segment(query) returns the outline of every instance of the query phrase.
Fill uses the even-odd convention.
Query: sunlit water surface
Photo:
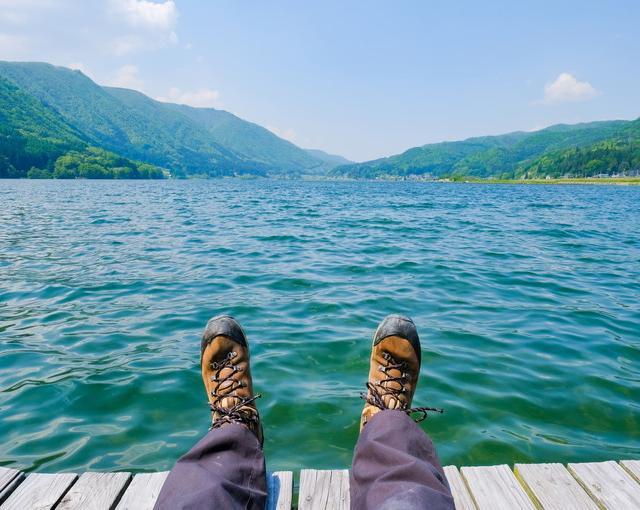
[[[255,386],[263,395],[260,404],[269,469],[348,467],[357,434],[372,331],[383,316],[397,311],[414,317],[423,343],[423,368],[414,404],[443,407],[447,411],[424,422],[445,464],[489,464],[537,461],[586,461],[640,457],[640,188],[600,186],[510,186],[391,183],[332,183],[216,180],[182,182],[0,181],[0,465],[47,471],[78,470],[164,470],[208,430],[208,412],[199,372],[199,337],[209,316],[228,311],[243,323],[251,345]]]

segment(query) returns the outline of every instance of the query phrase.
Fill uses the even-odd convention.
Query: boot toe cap
[[[202,338],[201,351],[203,351],[210,342],[217,336],[224,336],[229,338],[246,348],[247,342],[246,336],[241,326],[234,318],[229,315],[218,315],[209,320],[206,327]]]
[[[393,314],[386,317],[379,325],[375,332],[373,340],[375,345],[385,338],[392,336],[396,336],[407,339],[412,345],[416,351],[416,353],[420,358],[420,342],[416,326],[412,319],[401,315]]]

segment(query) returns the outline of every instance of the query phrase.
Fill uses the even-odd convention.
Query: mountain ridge
[[[345,164],[353,164],[354,162],[340,155],[332,154],[322,150],[318,149],[308,149],[308,147],[305,151],[311,154],[311,155],[328,163],[336,165]]]
[[[472,137],[464,140],[433,143],[411,148],[399,154],[360,163],[336,166],[329,174],[335,177],[366,178],[387,178],[426,177],[433,178],[469,176],[474,177],[493,177],[508,178],[556,176],[557,172],[546,165],[538,165],[538,159],[554,154],[565,161],[563,168],[566,175],[585,175],[584,169],[577,164],[584,164],[583,155],[575,158],[574,168],[567,162],[568,154],[578,154],[574,150],[587,148],[606,142],[617,146],[616,161],[604,161],[600,157],[601,165],[591,165],[591,173],[598,173],[605,169],[609,172],[616,171],[614,167],[640,169],[636,159],[640,154],[640,118],[635,120],[596,121],[577,124],[559,124],[531,132],[517,131],[501,135]],[[575,152],[562,155],[556,153],[571,150]],[[546,174],[540,174],[544,166]],[[623,149],[620,144],[630,145]]]
[[[229,112],[212,108],[200,108],[158,101],[134,90],[98,85],[81,72],[40,62],[0,62],[0,177],[36,175],[90,175],[111,176],[170,175],[174,177],[204,176],[217,177],[245,175],[272,177],[399,178],[526,178],[640,174],[640,119],[585,122],[578,124],[558,124],[536,131],[516,131],[500,135],[480,136],[413,147],[399,154],[359,163],[318,150],[301,148],[257,124],[244,120]],[[56,167],[58,159],[73,152],[72,156]]]
[[[12,62],[0,61],[0,77],[10,82],[20,91],[38,101],[44,109],[54,114],[66,124],[66,129],[78,133],[83,144],[99,147],[125,157],[166,168],[176,177],[193,175],[224,176],[247,174],[262,176],[299,176],[307,174],[323,174],[333,167],[330,163],[279,137],[259,125],[246,121],[226,111],[214,109],[201,109],[157,101],[137,91],[126,89],[100,86],[79,71],[40,62]],[[7,96],[3,99],[9,109],[13,100]],[[17,132],[21,126],[7,126]]]

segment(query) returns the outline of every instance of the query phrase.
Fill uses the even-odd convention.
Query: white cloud
[[[273,133],[279,137],[289,141],[294,142],[297,138],[297,133],[291,128],[286,129],[282,129],[272,126],[267,125],[266,128]]]
[[[99,79],[94,73],[91,69],[82,62],[73,62],[67,64],[63,62],[59,65],[70,68],[70,69],[79,71],[83,73],[87,77],[93,81],[98,83]]]
[[[167,102],[187,105],[195,107],[212,108],[220,107],[219,98],[219,92],[216,90],[204,88],[193,91],[183,91],[176,87],[172,87],[166,96],[158,97],[157,100],[163,102]]]
[[[114,87],[133,89],[141,91],[144,86],[144,82],[140,76],[139,69],[134,65],[125,65],[119,69],[113,79],[108,82],[107,84]]]
[[[90,70],[81,62],[72,62],[65,66],[73,70],[77,70],[81,72],[86,76],[90,78],[92,77],[92,74]]]
[[[598,95],[596,89],[589,83],[585,81],[578,81],[575,77],[568,73],[561,73],[555,81],[546,85],[544,91],[543,103],[551,103],[570,102],[583,101],[591,99]]]
[[[178,42],[177,35],[172,32],[165,36],[155,37],[152,35],[128,35],[116,37],[109,43],[108,48],[110,52],[117,56],[123,56],[137,51],[152,50],[176,44]]]
[[[154,2],[146,0],[110,0],[110,10],[113,20],[122,20],[135,32],[130,32],[115,37],[110,44],[110,51],[119,57],[139,50],[149,50],[177,44],[178,37],[175,31],[178,15],[178,11],[174,1]]]
[[[22,37],[21,45],[13,41],[13,50],[7,43],[7,35],[3,36],[4,58],[23,58],[31,60],[49,60],[70,61],[86,59],[85,55],[98,56],[104,53],[118,56],[127,55],[137,51],[149,51],[177,45],[178,39],[177,30],[179,11],[174,0],[94,0],[81,2],[77,0],[0,0],[0,32]],[[29,47],[20,53],[17,48],[24,48],[27,42]]]
[[[140,49],[144,49],[148,45],[149,41],[145,41],[144,38],[128,35],[130,36],[124,36],[116,37],[110,44],[111,52],[117,56],[122,56]]]
[[[158,3],[147,0],[111,0],[111,6],[115,13],[122,15],[125,21],[132,26],[164,31],[173,31],[178,17],[178,12],[174,1],[169,0],[164,2]]]

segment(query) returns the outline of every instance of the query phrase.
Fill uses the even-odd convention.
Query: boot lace
[[[217,417],[212,423],[210,429],[218,428],[227,423],[241,423],[246,425],[250,428],[256,427],[259,423],[258,413],[254,410],[248,410],[246,407],[262,396],[259,393],[252,397],[244,397],[234,394],[236,390],[246,386],[245,382],[232,379],[235,374],[244,370],[233,363],[233,361],[237,356],[237,352],[233,351],[228,353],[222,361],[216,362],[212,362],[210,366],[214,373],[210,381],[219,383],[215,389],[210,391],[213,399],[209,404],[210,409]],[[225,407],[220,404],[224,398],[233,398],[238,401],[233,407]],[[227,376],[222,376],[223,369],[231,369]]]
[[[443,409],[428,407],[419,407],[409,408],[406,398],[399,398],[406,393],[406,385],[408,381],[408,377],[405,371],[407,364],[406,362],[397,362],[388,352],[384,352],[383,357],[386,363],[379,366],[379,370],[385,374],[386,378],[377,383],[367,382],[366,385],[369,393],[361,393],[359,396],[369,404],[384,410],[389,409],[384,399],[386,396],[394,399],[401,404],[400,410],[410,416],[414,414],[419,414],[413,421],[418,422],[425,420],[428,416],[428,412],[433,412],[444,413]],[[399,376],[392,376],[388,371],[395,370],[401,371]],[[396,383],[400,386],[399,388],[391,383]]]

